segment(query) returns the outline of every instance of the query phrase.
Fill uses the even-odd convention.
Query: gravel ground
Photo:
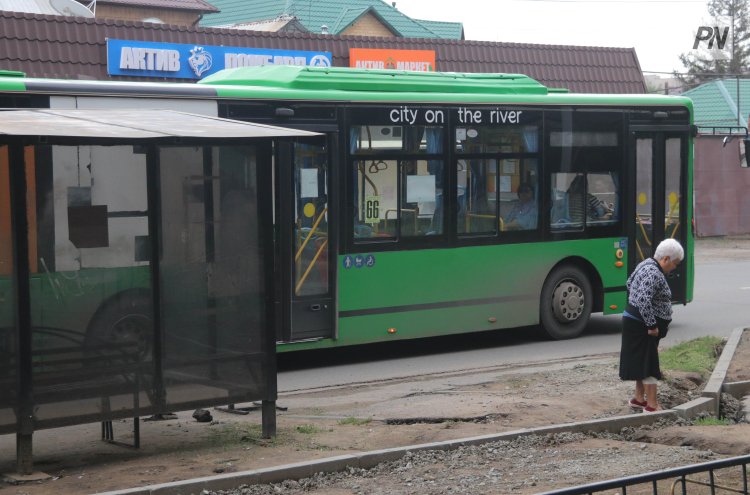
[[[350,469],[344,473],[320,474],[300,480],[288,480],[278,484],[241,486],[234,490],[213,492],[204,491],[204,495],[268,495],[306,493],[315,494],[494,494],[502,493],[527,494],[601,480],[602,472],[620,477],[644,472],[644,460],[648,462],[648,471],[655,471],[671,467],[708,461],[718,458],[713,452],[688,446],[672,447],[635,441],[644,431],[630,429],[619,434],[588,435],[580,433],[562,433],[553,435],[520,437],[512,441],[499,441],[476,446],[468,446],[449,451],[422,451],[409,453],[398,461],[383,463],[371,469]],[[657,428],[671,426],[671,422],[662,422]]]
[[[718,453],[705,446],[713,441],[697,441],[686,436],[694,422],[674,418],[663,419],[652,425],[638,428],[625,428],[618,433],[565,433],[523,436],[510,441],[499,441],[445,451],[433,450],[410,452],[397,461],[382,463],[370,469],[350,468],[346,472],[316,474],[308,478],[261,485],[242,485],[235,489],[222,491],[203,491],[201,495],[280,495],[304,494],[323,495],[489,494],[530,494],[720,459],[733,452]],[[750,435],[740,401],[725,394],[722,398],[722,415],[735,424],[735,430],[723,432],[729,437]],[[656,437],[677,439],[673,444],[659,442]],[[668,386],[662,399],[668,400],[671,393]],[[663,489],[668,493],[670,482],[665,481]],[[727,450],[719,443],[714,443],[718,450]]]

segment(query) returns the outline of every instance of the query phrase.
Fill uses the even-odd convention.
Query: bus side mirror
[[[750,150],[750,137],[744,137],[741,142],[740,157],[740,166],[746,168],[748,167],[748,163],[747,159],[748,155],[748,151]]]

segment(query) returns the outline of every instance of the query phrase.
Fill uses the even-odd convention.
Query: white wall
[[[78,147],[53,146],[53,185],[55,225],[55,261],[57,270],[76,270],[80,268],[134,266],[144,262],[135,262],[135,236],[148,235],[148,222],[145,216],[109,218],[109,247],[77,249],[69,239],[67,211],[68,203],[68,188],[73,187],[91,187],[91,205],[107,205],[108,213],[120,211],[147,211],[146,184],[146,156],[141,154],[134,154],[132,146],[101,147],[82,146]],[[54,109],[167,109],[212,116],[218,115],[217,101],[205,100],[142,98],[53,96],[50,100],[50,107]]]

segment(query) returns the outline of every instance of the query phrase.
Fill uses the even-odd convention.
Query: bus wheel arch
[[[544,281],[540,297],[540,324],[545,333],[551,338],[557,340],[575,338],[583,332],[589,320],[591,313],[601,306],[601,297],[597,298],[595,294],[601,293],[601,281],[597,272],[588,262],[580,258],[569,258],[561,261],[552,268]]]
[[[118,293],[105,300],[98,308],[89,322],[84,340],[84,348],[87,353],[122,355],[142,361],[150,359],[152,352],[153,328],[154,330],[151,292],[143,289],[134,289]]]

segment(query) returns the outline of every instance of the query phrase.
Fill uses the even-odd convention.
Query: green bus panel
[[[481,246],[447,249],[384,252],[339,256],[338,339],[280,345],[279,351],[295,350],[470,332],[537,324],[539,320],[539,302],[543,283],[554,266],[561,262],[569,262],[588,269],[595,292],[603,289],[615,294],[604,298],[607,304],[622,304],[627,274],[626,266],[616,267],[618,249],[623,245],[624,259],[627,259],[626,240],[618,238],[606,238],[555,242]],[[352,265],[347,259],[358,257],[371,261]]]

